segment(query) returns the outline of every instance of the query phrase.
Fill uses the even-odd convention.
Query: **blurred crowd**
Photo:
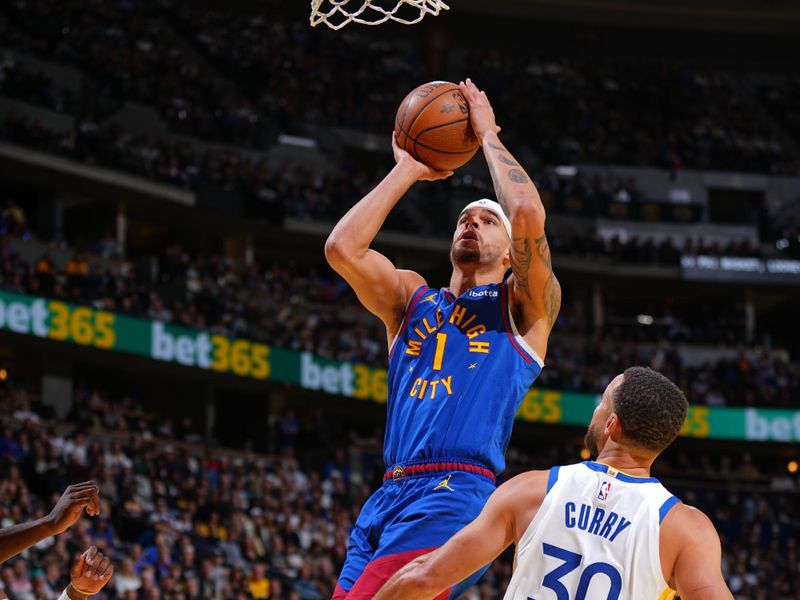
[[[379,441],[372,440],[368,447],[369,460],[352,460],[360,445],[324,449],[330,420],[302,417],[294,428],[321,442],[307,445],[299,436],[280,436],[280,454],[262,455],[206,446],[197,432],[158,428],[162,417],[129,403],[123,408],[88,386],[76,390],[76,407],[67,419],[56,426],[24,390],[5,387],[0,388],[0,518],[3,527],[43,516],[63,488],[70,482],[92,478],[101,488],[102,510],[100,517],[86,519],[62,535],[44,541],[3,566],[0,582],[13,600],[54,600],[66,582],[69,556],[93,543],[117,565],[114,577],[97,599],[223,599],[326,600],[331,594],[345,552],[348,535],[361,504],[380,478]],[[796,545],[800,516],[791,479],[779,474],[783,465],[763,464],[748,455],[693,455],[671,451],[656,464],[656,472],[678,496],[706,511],[719,529],[723,543],[723,572],[737,600],[796,598],[800,588],[800,568]],[[537,448],[509,448],[511,472],[577,461],[577,447],[551,444]],[[465,598],[469,600],[491,600],[501,597],[512,573],[511,552],[504,553]],[[130,414],[128,426],[120,427],[119,415]],[[767,492],[763,485],[784,487],[786,491]],[[113,407],[117,417],[106,416]]]
[[[711,518],[720,533],[723,551],[723,572],[736,600],[789,600],[800,595],[800,551],[798,547],[800,516],[796,494],[766,493],[750,493],[725,489],[703,490],[696,487],[676,486],[670,490],[687,503],[702,508]]]
[[[31,264],[26,263],[4,243],[0,247],[0,285],[5,290],[64,299],[105,310],[261,342],[293,350],[314,352],[320,356],[378,364],[383,363],[386,352],[385,335],[375,320],[359,307],[351,291],[327,269],[324,273],[300,267],[295,263],[243,266],[219,256],[192,257],[177,247],[167,248],[155,276],[150,276],[149,261],[100,261],[83,253],[76,253],[59,269],[47,253]]]
[[[577,256],[589,261],[603,259],[615,264],[622,264],[652,266],[679,267],[681,256],[748,257],[763,257],[760,247],[748,241],[732,241],[725,244],[698,239],[687,238],[682,247],[677,245],[667,236],[658,243],[652,238],[641,238],[633,236],[623,238],[619,235],[603,236],[599,235],[585,236],[575,234],[553,236],[550,246],[556,256]]]
[[[751,353],[741,350],[733,355],[702,361],[697,364],[686,364],[673,344],[666,342],[654,344],[621,343],[619,338],[606,332],[590,336],[554,335],[549,342],[546,365],[537,381],[537,385],[551,389],[601,393],[612,374],[623,372],[630,365],[648,365],[669,377],[684,391],[690,403],[711,406],[744,406],[762,408],[797,408],[800,395],[800,364],[787,361],[781,354],[764,351]]]
[[[157,438],[173,440],[177,442],[200,443],[214,441],[205,436],[189,415],[184,414],[179,418],[173,418],[165,414],[158,414],[144,407],[140,394],[133,392],[121,395],[114,395],[99,386],[91,385],[82,379],[77,381],[73,391],[73,406],[66,420],[70,423],[84,430],[96,428],[103,429],[111,435],[115,434],[120,436],[137,435],[149,440]],[[34,386],[14,382],[11,388],[16,392],[18,405],[15,411],[17,417],[24,415],[28,418],[34,418],[35,413],[30,410],[31,405],[35,406],[42,419],[54,419],[53,411],[45,405],[33,403],[30,398],[36,398],[30,391]]]
[[[90,117],[81,118],[73,128],[63,133],[51,132],[41,123],[10,112],[0,123],[0,139],[77,159],[82,162],[121,170],[166,183],[195,190],[198,194],[234,194],[241,202],[242,215],[281,224],[286,217],[315,221],[336,221],[380,180],[386,167],[370,168],[345,160],[334,170],[316,169],[298,162],[285,161],[277,164],[222,148],[201,151],[187,142],[174,142],[145,134],[132,134],[116,127],[103,127]],[[605,218],[668,221],[677,219],[666,206],[647,201],[632,181],[615,176],[613,172],[585,178],[580,172],[570,177],[557,176],[552,166],[531,171],[549,213]],[[570,253],[585,257],[607,257],[617,262],[679,266],[681,255],[741,256],[762,257],[762,249],[750,242],[732,242],[725,246],[690,238],[680,247],[667,237],[657,243],[650,239],[589,236],[577,232],[553,237],[553,246],[559,254]],[[447,208],[449,197],[463,197],[465,202],[477,195],[493,195],[490,182],[479,178],[457,176],[442,188],[431,189],[419,187],[411,190],[404,204],[411,204],[426,212],[433,206]],[[450,237],[452,225],[447,218],[431,218],[421,222],[405,218],[395,210],[385,224],[388,229]],[[769,237],[783,240],[786,245],[776,244],[775,254],[794,255],[800,245],[797,226],[792,220],[783,219],[779,229],[767,211],[756,217],[765,222]],[[680,212],[680,222],[693,222],[699,219],[695,208]],[[227,204],[234,204],[227,195]]]
[[[176,0],[166,0],[161,4],[182,26],[182,31],[221,72],[227,73],[255,100],[260,111],[272,121],[292,130],[301,130],[305,124],[323,125],[381,132],[387,132],[392,125],[394,113],[405,94],[424,81],[439,78],[433,75],[417,44],[349,32],[342,36],[323,29],[311,30],[306,21],[281,15],[274,2],[268,7],[260,7],[255,11],[234,13],[212,10]]]
[[[139,102],[154,107],[174,130],[229,143],[267,145],[272,139],[271,127],[263,122],[250,104],[229,83],[214,76],[191,48],[181,42],[156,8],[156,3],[117,2],[105,0],[88,3],[72,0],[53,5],[45,0],[34,0],[28,3],[3,5],[8,23],[4,36],[6,45],[78,69],[97,86],[96,94],[113,99],[119,106],[125,101]]]
[[[117,567],[114,578],[97,599],[235,599],[322,600],[329,597],[344,555],[348,533],[367,490],[352,491],[340,472],[333,469],[324,478],[320,470],[302,470],[291,449],[276,457],[241,456],[191,445],[179,448],[138,435],[115,442],[100,434],[88,437],[81,428],[70,434],[26,410],[14,410],[21,419],[3,417],[0,431],[0,507],[3,527],[42,516],[53,498],[72,480],[93,478],[101,488],[102,516],[83,521],[66,533],[39,544],[4,566],[0,579],[13,600],[53,600],[61,593],[71,551],[93,544],[112,557]]]
[[[113,239],[103,239],[88,252],[55,247],[59,262],[46,250],[34,260],[24,260],[5,239],[0,244],[0,287],[9,291],[64,299],[98,309],[162,321],[232,337],[249,339],[296,351],[307,351],[326,358],[386,366],[386,333],[380,322],[363,309],[347,284],[327,267],[304,266],[293,260],[246,264],[217,255],[195,254],[174,243],[157,255],[126,259],[116,257]],[[795,407],[800,393],[800,365],[787,361],[783,354],[762,350],[749,354],[740,349],[760,345],[768,332],[756,332],[756,339],[747,341],[745,308],[742,303],[694,306],[665,298],[663,303],[641,303],[631,306],[610,300],[605,305],[603,327],[594,327],[570,300],[561,309],[539,384],[548,388],[587,392],[601,392],[610,376],[633,364],[648,364],[665,371],[687,391],[693,404]],[[728,358],[707,359],[701,366],[684,364],[676,346],[686,343],[729,349]],[[24,212],[11,201],[0,212],[0,230],[26,235]]]
[[[242,216],[259,218],[280,224],[285,216],[314,220],[331,220],[339,217],[359,198],[367,192],[374,179],[370,171],[345,163],[338,165],[336,170],[321,171],[298,162],[275,165],[232,149],[221,148],[202,150],[188,142],[173,142],[163,138],[146,134],[134,134],[116,127],[101,126],[91,115],[77,119],[75,126],[63,132],[52,131],[39,122],[15,113],[10,113],[0,120],[0,139],[75,159],[84,163],[116,169],[202,193],[234,195],[240,200]]]
[[[57,86],[47,74],[42,71],[32,72],[23,69],[11,62],[5,63],[0,55],[0,96],[4,96],[14,99],[22,100],[38,106],[42,106],[58,112],[72,113],[76,111],[78,99],[74,93],[70,90]]]
[[[602,59],[595,55],[585,58],[552,58],[474,49],[466,59],[474,79],[483,83],[498,112],[513,123],[521,137],[541,141],[543,159],[552,163],[594,162],[600,157],[605,163],[661,167],[676,170],[682,168],[754,170],[772,173],[785,171],[796,172],[797,162],[769,121],[758,111],[732,77],[723,71],[702,70],[674,61],[654,61],[639,57],[618,60]],[[536,97],[536,103],[519,101]]]
[[[798,108],[797,98],[800,97],[800,78],[794,76],[768,84],[758,85],[758,98],[767,108],[771,116],[796,139],[800,139],[800,108]]]
[[[273,142],[278,132],[302,133],[310,124],[387,132],[401,97],[421,82],[451,73],[459,79],[466,73],[485,88],[518,145],[536,140],[535,152],[543,163],[556,164],[588,162],[684,168],[743,170],[773,173],[797,173],[800,164],[790,145],[784,143],[770,114],[789,132],[797,135],[797,83],[786,77],[753,92],[732,73],[642,57],[621,59],[533,54],[527,51],[502,51],[489,45],[439,47],[429,39],[375,38],[363,33],[314,30],[274,0],[258,7],[224,11],[173,0],[144,3],[97,0],[87,5],[77,0],[64,1],[55,6],[43,0],[4,4],[7,46],[78,68],[96,83],[97,93],[120,104],[129,99],[155,108],[174,131],[233,144],[264,147]],[[36,91],[26,95],[36,101]]]

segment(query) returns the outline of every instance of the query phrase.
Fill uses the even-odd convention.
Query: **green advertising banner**
[[[0,291],[0,330],[105,350],[122,352],[185,366],[256,379],[290,383],[304,388],[384,404],[388,398],[387,369],[321,358],[309,353],[282,349],[259,343],[117,314],[59,301]],[[746,408],[718,408],[691,406],[681,434],[687,437],[760,441],[800,442],[800,411]],[[597,395],[532,388],[523,399],[515,417],[521,421],[580,426],[587,425],[599,400]]]
[[[300,381],[299,365],[295,353],[271,348],[263,344],[195,331],[158,322],[134,318],[57,301],[0,291],[0,328],[18,333],[100,349],[117,351],[208,370],[265,380],[270,379],[274,368],[279,369],[283,376],[281,380],[296,383]]]

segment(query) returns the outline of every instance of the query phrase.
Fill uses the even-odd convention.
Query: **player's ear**
[[[616,413],[612,412],[607,419],[605,425],[605,434],[612,439],[616,441],[621,437],[622,433],[621,421],[620,420]]]

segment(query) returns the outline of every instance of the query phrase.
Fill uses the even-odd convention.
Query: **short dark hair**
[[[688,407],[688,403],[684,394],[673,382],[663,375],[647,367],[631,367],[625,370],[623,380],[615,392],[613,398],[613,409],[620,420],[624,437],[634,444],[643,448],[659,452],[665,449],[677,436],[686,418]]]

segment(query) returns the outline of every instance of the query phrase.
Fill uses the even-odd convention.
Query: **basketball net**
[[[322,23],[335,30],[339,29],[352,22],[367,25],[379,25],[389,20],[408,25],[420,22],[426,14],[437,16],[441,10],[449,10],[448,5],[442,0],[311,0],[311,10],[310,23],[312,27]],[[392,2],[396,3],[391,7]]]

